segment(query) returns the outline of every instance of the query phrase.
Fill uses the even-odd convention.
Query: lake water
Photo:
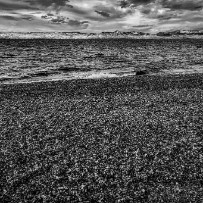
[[[6,83],[27,82],[53,80],[85,78],[118,77],[136,74],[138,70],[147,70],[147,74],[169,74],[171,73],[178,74],[188,70],[184,73],[203,72],[203,39],[99,39],[75,40],[31,39],[20,39],[16,40],[12,39],[0,39],[0,83]]]

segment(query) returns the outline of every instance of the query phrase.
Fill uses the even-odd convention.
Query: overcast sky
[[[56,32],[61,31],[71,32],[75,31],[84,32],[92,32],[113,31],[117,30],[126,31],[139,31],[155,33],[155,32],[182,29],[203,29],[203,0],[0,0],[0,32],[4,31],[22,31],[22,32],[26,31],[30,32],[47,31],[47,32],[54,31]]]

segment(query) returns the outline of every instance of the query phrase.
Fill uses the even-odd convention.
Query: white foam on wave
[[[20,77],[9,80],[3,82],[1,82],[5,84],[22,83],[30,83],[46,81],[54,81],[65,80],[84,79],[94,79],[107,78],[122,77],[126,76],[135,75],[136,73],[137,68],[132,67],[128,67],[126,68],[120,68],[101,70],[97,70],[77,72],[73,72],[56,74],[49,75],[45,77],[43,76],[26,78],[22,78]]]
[[[7,80],[0,83],[4,84],[25,83],[33,83],[38,82],[55,81],[68,80],[83,79],[95,79],[108,78],[112,78],[130,76],[136,75],[136,70],[138,69],[131,67],[127,68],[121,68],[102,70],[98,70],[83,72],[74,72],[67,74],[62,74],[50,75],[46,77],[37,77],[25,79],[19,79],[21,78],[15,79]],[[160,70],[160,72],[158,73],[149,73],[146,75],[177,75],[186,74],[203,73],[203,65],[192,65],[194,66],[186,67],[184,70],[183,68],[175,69]]]
[[[132,70],[132,68],[126,68],[124,69],[115,69],[99,70],[99,71],[97,70],[85,72],[79,73],[74,73],[72,74],[73,78],[86,79],[106,78],[121,77],[131,75],[135,75],[136,73],[137,72],[133,72],[135,70],[133,68],[133,71]]]
[[[179,74],[190,74],[199,73],[203,73],[203,65],[192,65],[194,66],[190,66],[188,67],[183,69],[183,68],[176,69],[162,70],[161,70],[160,74],[176,74],[174,75]]]
[[[99,72],[101,73],[94,73],[88,74],[81,78],[106,78],[117,77],[117,75],[113,74],[105,73]]]

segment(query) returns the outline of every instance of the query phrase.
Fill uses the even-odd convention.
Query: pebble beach
[[[0,84],[0,201],[1,202],[203,202],[203,143],[202,139],[203,123],[203,74],[190,74],[176,75],[154,75],[132,76],[117,78],[107,78],[46,82],[41,82],[18,84]]]

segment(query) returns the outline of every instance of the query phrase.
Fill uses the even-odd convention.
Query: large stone
[[[145,69],[141,69],[136,71],[136,75],[144,75],[148,74],[148,71]]]

